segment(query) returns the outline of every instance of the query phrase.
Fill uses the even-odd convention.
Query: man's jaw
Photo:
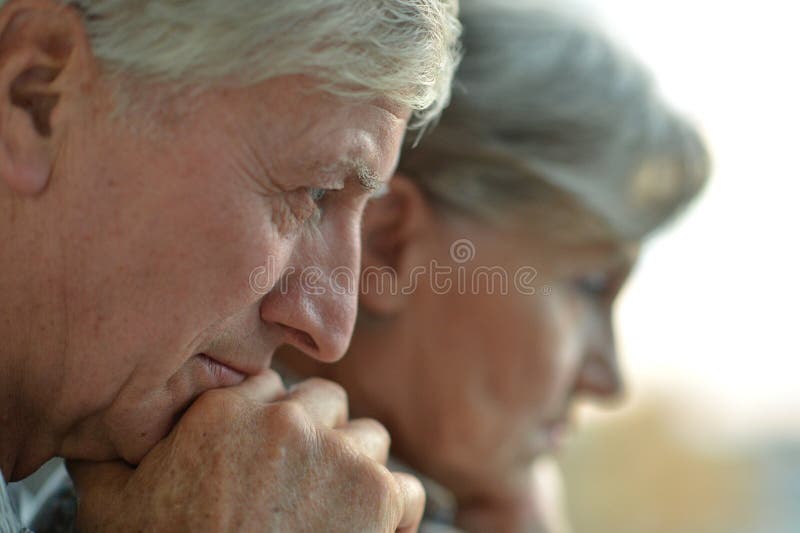
[[[195,354],[187,360],[180,370],[169,379],[167,386],[167,395],[161,389],[142,402],[141,399],[128,398],[127,405],[137,405],[136,409],[122,409],[124,420],[120,420],[120,410],[115,410],[105,415],[109,425],[119,430],[111,432],[117,455],[130,464],[138,464],[141,460],[156,444],[167,436],[198,397],[209,390],[233,387],[242,383],[250,376],[260,374],[270,365],[274,349],[260,352],[257,357],[243,357],[244,352],[235,352],[239,357],[219,355],[223,352],[206,350]]]

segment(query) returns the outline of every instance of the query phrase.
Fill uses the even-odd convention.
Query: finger
[[[267,403],[282,399],[286,394],[286,390],[279,374],[272,370],[268,370],[261,374],[250,376],[238,385],[219,390],[227,391],[241,395],[251,400],[263,403]]]
[[[134,472],[133,468],[121,461],[98,462],[86,461],[68,461],[66,465],[69,473],[80,496],[81,502],[88,501],[101,506],[113,496],[121,493],[125,485]]]
[[[366,455],[381,464],[385,464],[387,460],[391,441],[390,435],[383,425],[375,420],[365,418],[353,420],[346,424],[337,428],[336,431],[361,453]]]
[[[401,500],[403,506],[401,518],[396,531],[403,533],[416,533],[418,529],[423,516],[425,505],[425,491],[420,481],[412,475],[404,473],[392,472],[400,488]]]
[[[348,407],[347,394],[341,386],[330,381],[318,378],[311,378],[296,385],[291,388],[285,399],[294,401],[301,405],[314,424],[326,427],[335,428],[346,423],[348,418]]]

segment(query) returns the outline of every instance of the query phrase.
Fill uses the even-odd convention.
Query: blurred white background
[[[581,421],[583,428],[562,458],[572,521],[578,533],[797,533],[800,529],[800,255],[800,146],[800,3],[789,0],[738,1],[680,0],[584,0],[580,3],[592,11],[653,70],[665,96],[698,122],[712,147],[715,168],[709,187],[683,218],[651,241],[634,276],[619,301],[617,326],[621,360],[627,375],[628,399],[619,410],[584,409]]]
[[[652,241],[618,306],[620,350],[629,376],[633,401],[646,391],[660,392],[676,402],[683,400],[701,420],[695,430],[709,429],[736,438],[754,434],[800,434],[800,166],[797,159],[800,152],[800,4],[791,0],[741,1],[674,0],[597,0],[586,3],[655,73],[665,95],[698,121],[712,146],[715,171],[709,187],[684,218]]]

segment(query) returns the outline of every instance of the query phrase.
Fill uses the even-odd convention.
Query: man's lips
[[[215,383],[220,387],[233,386],[242,382],[247,378],[248,374],[219,361],[211,356],[204,354],[199,354],[198,357],[204,365]]]

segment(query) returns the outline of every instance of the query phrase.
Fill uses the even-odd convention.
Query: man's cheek
[[[111,428],[112,440],[120,456],[128,463],[137,464],[160,441],[167,436],[178,420],[181,414],[189,405],[196,394],[188,376],[177,377],[171,380],[166,388],[162,386],[147,396],[142,398],[128,397],[121,401],[119,405],[108,413],[107,419]]]
[[[265,241],[256,248],[259,252],[248,254],[246,259],[237,270],[240,274],[237,283],[237,290],[241,289],[241,280],[245,281],[248,290],[247,295],[250,299],[254,296],[260,297],[265,295],[278,287],[282,281],[296,273],[296,268],[293,264],[297,258],[292,256],[296,254],[297,238],[289,239],[276,239],[272,241]]]

